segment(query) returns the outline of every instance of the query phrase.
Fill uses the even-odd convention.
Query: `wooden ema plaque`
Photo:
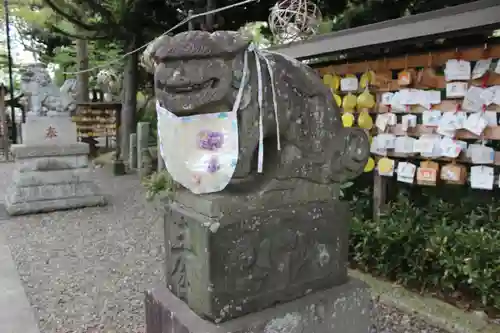
[[[467,179],[467,168],[463,165],[458,165],[453,163],[451,164],[447,164],[442,167],[440,177],[445,183],[449,184],[464,185]]]
[[[422,185],[432,186],[436,186],[438,172],[439,170],[439,164],[435,162],[431,161],[422,161],[420,166],[417,170],[416,180],[417,178],[417,184]]]

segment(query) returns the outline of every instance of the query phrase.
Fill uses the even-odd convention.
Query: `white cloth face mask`
[[[209,114],[202,114],[185,117],[178,117],[164,108],[157,101],[158,127],[159,136],[161,143],[161,154],[167,169],[174,180],[195,194],[211,193],[223,190],[229,183],[234,173],[237,164],[239,151],[238,138],[238,127],[236,113],[232,111]]]

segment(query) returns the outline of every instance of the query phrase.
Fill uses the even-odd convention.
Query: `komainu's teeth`
[[[164,90],[173,92],[174,93],[185,93],[202,90],[206,88],[213,87],[216,81],[215,79],[211,79],[199,84],[193,84],[189,86],[179,87],[168,87],[167,85],[163,85],[159,82],[157,83],[157,87]]]

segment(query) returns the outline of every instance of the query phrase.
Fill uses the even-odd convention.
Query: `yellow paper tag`
[[[369,172],[373,171],[374,167],[375,167],[375,163],[374,159],[370,157],[367,162],[367,163],[364,168],[364,172]]]
[[[392,174],[394,170],[394,160],[384,157],[379,160],[377,166],[380,174],[388,174],[392,175]]]
[[[354,123],[354,116],[350,113],[344,113],[342,116],[342,122],[345,128],[346,127],[352,127]]]

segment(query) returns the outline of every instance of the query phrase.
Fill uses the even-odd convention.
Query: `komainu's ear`
[[[336,161],[332,164],[337,166],[332,175],[332,180],[341,183],[355,178],[361,174],[370,156],[370,145],[368,136],[364,130],[359,128],[342,128],[343,134],[342,136],[344,139],[339,150],[339,155],[340,161]]]

